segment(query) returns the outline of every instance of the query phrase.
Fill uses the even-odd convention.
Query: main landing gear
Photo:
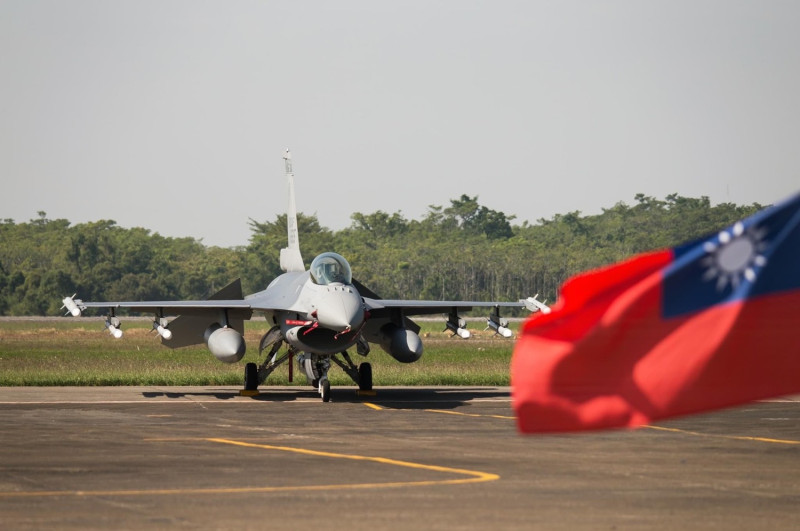
[[[358,386],[360,392],[371,392],[373,388],[372,368],[370,363],[366,362],[356,365],[345,350],[338,354],[328,355],[298,352],[291,345],[281,356],[277,355],[284,342],[278,326],[271,329],[265,334],[260,343],[259,354],[268,348],[271,349],[260,366],[253,362],[245,364],[244,379],[244,387],[245,391],[253,392],[266,381],[267,377],[278,367],[296,355],[298,366],[305,374],[309,382],[318,390],[323,402],[329,402],[331,398],[330,382],[328,378],[328,373],[332,362],[339,366]],[[369,351],[369,346],[366,341],[360,338],[357,345],[357,352],[365,357]]]
[[[289,347],[283,355],[278,356],[278,352],[283,344],[283,339],[278,326],[272,328],[262,337],[259,348],[259,356],[268,346],[270,350],[264,361],[260,366],[253,362],[245,364],[244,385],[245,391],[256,391],[259,385],[263,384],[267,377],[279,366],[288,360],[295,352],[293,348]]]

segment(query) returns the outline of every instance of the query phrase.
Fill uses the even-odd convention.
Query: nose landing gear
[[[348,353],[344,351],[337,355],[325,356],[303,353],[298,356],[298,362],[300,369],[304,371],[308,380],[317,388],[324,402],[328,402],[330,398],[330,383],[328,377],[328,372],[332,362],[339,366],[344,372],[348,374],[359,387],[359,392],[370,392],[373,388],[372,368],[370,363],[365,362],[356,367]]]
[[[325,355],[302,352],[298,353],[293,347],[289,346],[286,352],[279,356],[278,352],[285,342],[277,326],[269,330],[262,338],[260,344],[259,354],[269,347],[269,352],[260,366],[253,362],[245,364],[244,379],[244,393],[255,394],[258,388],[276,368],[296,355],[299,368],[304,372],[309,382],[318,390],[323,402],[329,402],[331,398],[331,389],[328,374],[332,362],[339,366],[359,386],[359,393],[365,393],[369,394],[373,392],[373,381],[371,364],[366,361],[357,366],[350,357],[347,351],[343,351],[339,354]],[[369,345],[361,337],[357,345],[357,352],[363,356],[369,353]]]

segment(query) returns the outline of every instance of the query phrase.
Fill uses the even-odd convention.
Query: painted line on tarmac
[[[0,499],[48,497],[83,497],[104,496],[109,497],[171,495],[237,494],[338,490],[348,490],[407,487],[457,485],[500,480],[500,476],[492,473],[417,463],[380,457],[365,456],[310,450],[296,447],[278,446],[217,438],[201,438],[196,440],[242,447],[288,452],[311,456],[338,459],[366,461],[393,466],[467,476],[455,479],[374,483],[328,484],[297,486],[235,487],[172,489],[109,490],[40,491],[0,492]],[[187,439],[150,439],[150,441],[165,440],[174,441]]]
[[[425,409],[424,411],[433,413],[437,413],[461,416],[474,417],[483,417],[515,420],[515,417],[511,416],[498,415],[490,414],[480,414],[466,413],[444,410],[429,409]]]
[[[749,441],[789,445],[800,445],[800,441],[796,440],[778,439],[761,437],[743,436],[737,436],[717,434],[707,434],[693,431],[649,425],[644,425],[643,428],[661,431],[684,434],[698,437],[717,438],[732,440]],[[433,409],[424,409],[425,412],[471,417],[482,417],[495,418],[507,420],[516,420],[513,416],[479,414],[458,412],[454,411]],[[376,410],[394,409],[392,408],[387,408],[368,402],[363,402],[364,405]],[[779,419],[782,420],[790,420],[788,419]]]
[[[423,484],[427,485],[475,483],[479,482],[494,481],[500,479],[500,475],[484,472],[423,464],[380,457],[364,456],[312,450],[295,447],[277,446],[224,439],[209,438],[208,441],[244,447],[257,448],[282,451],[306,455],[331,458],[373,462],[395,466],[470,476],[466,478],[419,482],[404,482],[367,484],[371,486],[384,486],[388,485],[397,486]],[[358,484],[358,488],[365,488],[364,484]]]
[[[16,405],[20,406],[33,405],[117,405],[140,404],[185,404],[189,405],[208,404],[261,404],[280,403],[281,405],[286,404],[320,402],[319,398],[310,398],[301,397],[290,401],[272,402],[268,400],[235,400],[231,398],[222,399],[213,397],[208,398],[204,397],[177,397],[166,399],[149,399],[145,398],[136,400],[69,400],[47,401],[0,401],[0,405]]]
[[[645,425],[644,428],[660,431],[670,432],[706,438],[718,438],[722,439],[760,442],[776,444],[795,445],[800,445],[800,441],[796,440],[773,439],[771,438],[746,436],[737,436],[718,434],[710,434],[686,430],[649,425]]]
[[[510,416],[487,414],[465,413],[447,410],[431,409],[423,409],[422,411],[433,413],[449,414],[450,415],[472,417],[482,417],[504,419],[514,420],[516,417]],[[397,410],[393,408],[387,408],[368,402],[363,402],[363,405],[376,410]]]

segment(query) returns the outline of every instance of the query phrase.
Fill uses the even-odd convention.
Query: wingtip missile
[[[80,305],[82,304],[82,300],[73,298],[78,294],[74,294],[73,296],[62,299],[63,304],[62,309],[66,308],[69,314],[75,317],[81,316],[82,312]]]
[[[537,301],[538,293],[535,296],[520,300],[530,312],[534,313],[540,311],[545,314],[551,313],[551,308],[545,304],[546,301]]]

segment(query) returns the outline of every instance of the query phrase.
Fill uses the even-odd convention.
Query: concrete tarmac
[[[508,388],[379,388],[375,396],[357,397],[354,388],[334,388],[332,403],[324,403],[308,388],[264,388],[259,396],[247,398],[231,387],[109,387],[101,388],[0,388],[0,526],[4,529],[167,529],[506,529],[797,529],[800,525],[800,399],[781,399],[639,429],[564,436],[522,436],[516,433]]]

